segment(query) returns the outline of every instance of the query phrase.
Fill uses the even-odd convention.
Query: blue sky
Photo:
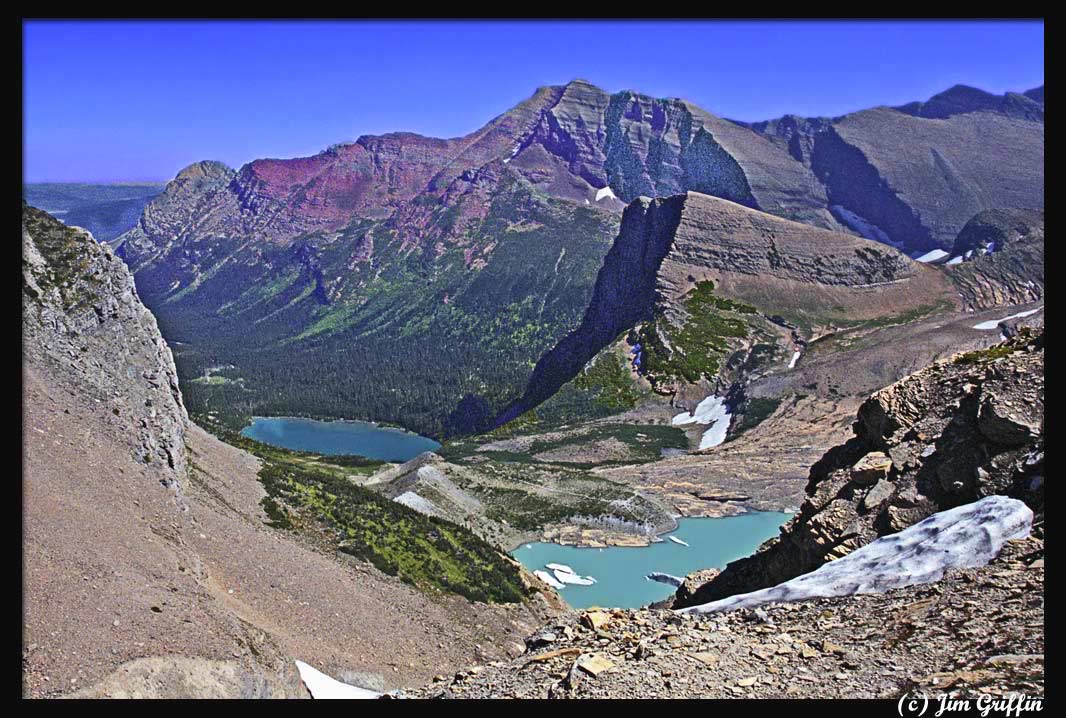
[[[24,176],[27,181],[167,180],[188,163],[215,158],[235,167],[256,158],[303,156],[362,135],[404,130],[445,138],[467,134],[533,93],[534,88],[582,77],[610,91],[633,89],[659,97],[683,97],[716,114],[740,120],[770,119],[786,113],[833,116],[875,105],[893,105],[927,97],[959,82],[995,92],[1025,90],[1043,83],[1043,22],[633,22],[69,22],[29,21],[24,24]]]

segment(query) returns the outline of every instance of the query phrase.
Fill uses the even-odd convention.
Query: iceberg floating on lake
[[[811,572],[772,587],[683,609],[681,613],[702,614],[753,607],[774,602],[791,602],[820,598],[882,592],[893,589],[940,580],[948,569],[981,567],[997,556],[1006,541],[1029,536],[1034,513],[1021,501],[1003,496],[989,496],[978,501],[935,514],[897,533],[882,537]]]
[[[688,547],[690,545],[682,539],[672,536],[668,536],[667,538],[675,543]]]
[[[597,581],[591,577],[582,577],[570,572],[562,571],[556,569],[554,572],[555,578],[560,582],[564,584],[569,584],[587,586],[594,584]]]
[[[314,699],[379,699],[382,693],[349,685],[336,680],[301,661],[295,660],[302,681]]]
[[[535,570],[533,574],[546,583],[552,588],[557,590],[564,588],[564,584],[561,582],[556,580],[552,575],[545,571],[541,570]]]
[[[549,569],[561,571],[572,574],[575,574],[575,572],[572,568],[567,565],[555,563],[548,563],[545,567]]]
[[[669,574],[660,572],[652,572],[647,575],[646,579],[655,581],[676,587],[680,587],[684,583],[684,578]]]

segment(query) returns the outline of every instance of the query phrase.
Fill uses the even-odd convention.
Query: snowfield
[[[873,240],[899,248],[903,246],[901,242],[893,242],[886,232],[864,218],[839,205],[832,205],[829,210],[851,229],[857,232],[864,238]]]
[[[381,697],[381,693],[349,685],[336,680],[301,661],[297,660],[295,662],[303,682],[314,699],[376,699]]]
[[[997,328],[999,323],[1013,319],[1026,317],[1034,314],[1040,311],[1044,307],[1037,307],[1039,308],[1004,317],[1000,319],[989,320],[973,326],[974,329],[981,330],[993,330]]]
[[[914,259],[916,261],[925,263],[937,261],[949,256],[949,253],[940,249],[935,249]]]
[[[617,199],[617,198],[609,186],[607,186],[596,191],[595,201],[598,202],[605,198]]]
[[[811,572],[776,586],[683,609],[681,613],[703,614],[754,607],[773,602],[793,602],[818,598],[885,592],[892,589],[938,581],[948,569],[984,566],[997,555],[1006,541],[1029,536],[1034,514],[1022,501],[1002,496],[989,496],[978,501],[938,513],[895,534],[885,536]]]
[[[722,398],[713,395],[707,397],[699,403],[693,413],[685,412],[675,415],[671,421],[674,426],[693,424],[710,425],[701,438],[699,449],[711,448],[720,444],[725,440],[731,417],[727,406]]]

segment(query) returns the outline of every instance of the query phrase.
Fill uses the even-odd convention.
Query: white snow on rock
[[[945,263],[947,265],[956,265],[962,263],[964,257],[960,256],[957,256],[952,258]]]
[[[1015,314],[999,319],[985,321],[973,326],[974,329],[981,330],[993,330],[997,328],[1000,323],[1009,320],[1026,317],[1034,314],[1040,311],[1044,307],[1037,307],[1039,308]]]
[[[711,395],[700,402],[693,413],[685,412],[675,415],[672,420],[674,426],[692,424],[710,425],[703,434],[699,445],[699,449],[711,448],[720,444],[725,440],[731,417],[724,399]]]
[[[813,571],[773,587],[679,610],[683,613],[704,614],[752,607],[775,602],[793,602],[818,598],[874,593],[940,580],[948,569],[981,567],[997,556],[1006,541],[1029,536],[1034,513],[1021,501],[1003,496],[989,496],[978,501],[935,514],[895,534],[885,536]]]
[[[336,680],[301,661],[295,660],[296,664],[303,682],[314,699],[375,699],[380,698],[382,693],[349,685]]]
[[[676,587],[680,587],[684,583],[684,578],[669,574],[660,572],[652,572],[647,575],[646,579],[655,581]]]
[[[887,233],[879,227],[853,212],[839,205],[832,205],[829,210],[845,224],[865,238],[873,240],[899,248],[903,247],[901,243],[893,242]]]
[[[605,198],[617,199],[617,198],[609,186],[605,186],[604,188],[597,190],[595,197],[595,201],[598,202]]]
[[[949,256],[949,253],[940,249],[935,249],[915,258],[915,261],[926,263],[929,262],[934,262]]]
[[[541,570],[535,570],[533,574],[546,583],[552,588],[557,590],[564,588],[564,584],[561,582],[556,580],[552,575],[545,571]]]
[[[521,150],[521,145],[516,145],[508,158],[504,159],[503,162],[505,164],[509,163]]]
[[[667,538],[673,542],[687,547],[689,544],[683,540],[674,536],[668,536]]]
[[[790,369],[794,368],[797,362],[801,355],[801,351],[795,351],[788,366],[789,370]]]
[[[597,582],[592,576],[585,577],[579,576],[571,572],[557,570],[553,570],[555,577],[560,583],[587,586]]]
[[[576,573],[572,568],[567,565],[554,563],[547,563],[546,568],[572,574]]]
[[[730,423],[731,416],[725,409],[724,403],[721,412],[714,422],[703,434],[699,445],[699,449],[705,449],[717,446],[724,442]]]

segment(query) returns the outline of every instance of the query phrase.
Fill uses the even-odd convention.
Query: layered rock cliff
[[[968,307],[978,309],[1007,304],[1026,304],[1042,299],[1044,292],[1044,210],[1028,209],[996,209],[978,213],[961,230],[954,243],[950,253],[954,261],[961,263],[949,265],[951,277],[958,287],[961,296]]]
[[[852,440],[827,452],[811,469],[806,501],[778,538],[766,543],[756,554],[728,565],[720,575],[675,601],[675,607],[695,605],[781,583],[846,554],[876,538],[905,528],[936,512],[998,493],[1022,499],[1036,512],[1039,533],[1044,505],[1044,331],[1025,330],[993,348],[960,354],[922,370],[874,394],[859,409]]]

